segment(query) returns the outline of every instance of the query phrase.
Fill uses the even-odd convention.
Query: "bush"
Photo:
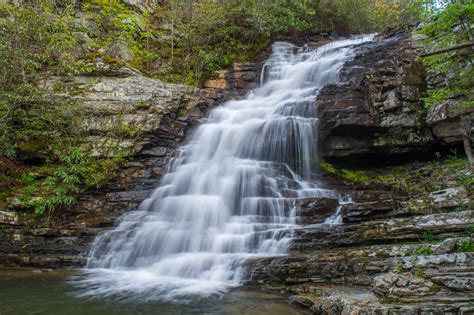
[[[82,141],[81,123],[84,116],[78,109],[75,103],[46,93],[41,88],[41,82],[53,75],[66,75],[77,70],[74,57],[71,53],[76,42],[71,32],[69,16],[55,14],[46,7],[18,7],[7,5],[0,5],[0,89],[0,164],[4,166],[3,174],[0,178],[0,187],[9,187],[0,194],[1,203],[6,203],[13,196],[17,197],[23,208],[31,209],[35,214],[40,215],[74,203],[77,196],[91,188],[98,187],[113,176],[121,162],[121,158],[104,160],[88,157],[79,149]],[[15,158],[24,162],[21,166],[13,162]]]
[[[71,57],[67,52],[74,42],[65,31],[65,21],[53,15],[26,7],[16,8],[4,5],[0,5],[0,59],[0,156],[14,157],[20,144],[26,147],[28,143],[40,143],[45,147],[49,147],[56,138],[69,136],[75,127],[73,123],[74,112],[72,104],[63,102],[43,94],[36,86],[38,82],[48,76],[64,72],[70,62]]]
[[[440,11],[428,12],[427,20],[418,32],[427,36],[424,42],[425,49],[429,51],[451,47],[455,45],[471,41],[474,35],[474,31],[472,28],[474,21],[474,3],[460,4],[462,3],[448,3],[444,9]],[[429,56],[422,59],[423,63],[428,71],[433,71],[446,76],[447,86],[432,90],[428,90],[424,98],[425,108],[436,105],[447,99],[450,95],[457,94],[472,100],[472,88],[474,84],[474,70],[471,59],[472,52],[472,48],[463,49]],[[465,106],[473,106],[474,103],[465,101]]]

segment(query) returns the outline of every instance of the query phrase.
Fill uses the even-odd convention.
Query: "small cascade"
[[[82,295],[141,297],[145,299],[182,300],[194,295],[205,296],[224,292],[241,283],[244,273],[244,264],[249,258],[285,254],[292,237],[292,230],[296,227],[295,202],[296,198],[328,196],[334,193],[319,186],[315,173],[318,166],[317,137],[318,123],[314,101],[319,90],[326,84],[337,81],[340,67],[353,57],[353,46],[372,38],[364,37],[333,42],[313,50],[300,48],[289,43],[277,42],[273,44],[273,52],[263,68],[261,78],[262,84],[241,100],[232,100],[213,110],[172,162],[167,173],[154,193],[142,203],[138,209],[123,216],[116,227],[96,238],[90,253],[85,278],[79,282],[86,288]],[[335,216],[330,222],[338,221]]]

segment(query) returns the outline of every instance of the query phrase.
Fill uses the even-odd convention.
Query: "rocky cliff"
[[[126,66],[116,69],[106,69],[105,75],[81,77],[56,77],[40,84],[54,97],[73,99],[80,108],[80,112],[87,118],[83,121],[85,133],[84,150],[91,156],[110,158],[127,151],[127,163],[120,168],[118,176],[104,187],[81,197],[76,205],[48,217],[40,218],[16,209],[14,204],[0,211],[0,266],[24,266],[50,268],[85,265],[85,257],[89,245],[97,234],[110,227],[121,214],[135,209],[155,188],[176,150],[199,120],[205,118],[207,111],[229,97],[237,97],[253,86],[258,79],[260,62],[250,63],[236,63],[230,69],[219,72],[215,79],[209,81],[204,89],[183,85],[169,84],[144,76],[134,69]]]
[[[417,55],[417,41],[407,33],[401,32],[380,37],[378,42],[360,46],[354,59],[343,66],[340,84],[326,86],[317,97],[316,105],[320,122],[319,141],[323,158],[335,165],[322,162],[322,178],[342,196],[338,199],[319,198],[302,200],[297,204],[297,213],[302,226],[296,232],[289,256],[264,259],[250,263],[250,281],[269,289],[289,293],[293,304],[307,308],[315,314],[469,314],[473,311],[474,267],[472,240],[474,224],[472,172],[466,159],[453,156],[447,160],[430,160],[441,151],[455,148],[461,150],[462,121],[469,121],[472,127],[472,108],[463,108],[450,115],[450,109],[459,105],[459,100],[454,99],[433,108],[427,113],[422,110],[420,98],[427,85],[434,84],[432,75],[427,77]],[[338,213],[341,224],[321,224],[329,215]],[[359,165],[362,169],[344,168]]]

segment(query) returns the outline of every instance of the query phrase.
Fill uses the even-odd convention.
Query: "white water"
[[[87,290],[82,294],[88,296],[101,295],[148,299],[181,300],[194,295],[204,296],[224,292],[242,282],[243,265],[247,258],[283,254],[287,251],[295,223],[294,198],[329,195],[333,192],[319,188],[313,176],[318,163],[316,142],[318,121],[315,117],[315,96],[321,87],[338,79],[339,70],[344,62],[352,58],[352,45],[372,38],[366,37],[350,40],[337,41],[313,50],[303,51],[290,43],[276,42],[262,74],[262,86],[252,91],[245,99],[228,102],[213,110],[207,120],[198,128],[188,144],[183,146],[156,190],[137,210],[124,216],[116,228],[95,239],[89,258],[87,277],[81,282]]]

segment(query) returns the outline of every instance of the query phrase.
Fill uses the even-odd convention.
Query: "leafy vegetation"
[[[427,245],[424,245],[422,246],[413,252],[413,255],[417,255],[415,256],[422,255],[430,255],[432,253],[432,249],[431,246]]]
[[[455,151],[445,156],[440,156],[433,161],[416,163],[400,166],[396,166],[378,169],[374,168],[369,170],[355,169],[340,169],[335,166],[324,161],[320,163],[320,168],[325,172],[332,174],[349,183],[373,185],[381,185],[390,187],[395,190],[408,193],[421,194],[443,189],[452,186],[464,186],[468,188],[472,186],[474,178],[470,173],[469,162],[465,157],[459,156]],[[462,209],[472,207],[471,202],[462,206]]]
[[[459,50],[447,52],[426,57],[422,59],[425,66],[428,71],[442,76],[446,80],[441,85],[432,90],[428,90],[423,100],[426,108],[436,105],[453,96],[464,96],[467,100],[472,99],[474,80],[474,70],[472,62],[472,47]],[[435,10],[425,12],[427,22],[420,28],[419,32],[427,36],[424,42],[425,48],[430,51],[452,47],[457,44],[461,44],[474,40],[474,35],[472,27],[474,20],[474,3],[458,3],[449,3],[440,11]],[[466,101],[466,106],[474,106],[472,102]]]
[[[44,7],[39,12],[37,8],[0,5],[0,70],[0,164],[3,174],[0,178],[0,205],[5,203],[14,196],[21,207],[31,209],[38,215],[75,202],[78,195],[90,188],[98,187],[113,176],[120,162],[120,158],[103,160],[89,157],[80,150],[82,140],[81,123],[84,117],[74,102],[47,94],[41,87],[41,82],[50,76],[76,73],[79,68],[72,53],[76,40],[71,34],[70,17],[58,15]]]
[[[474,243],[470,237],[469,239],[465,239],[457,243],[457,251],[460,252],[474,252]]]

